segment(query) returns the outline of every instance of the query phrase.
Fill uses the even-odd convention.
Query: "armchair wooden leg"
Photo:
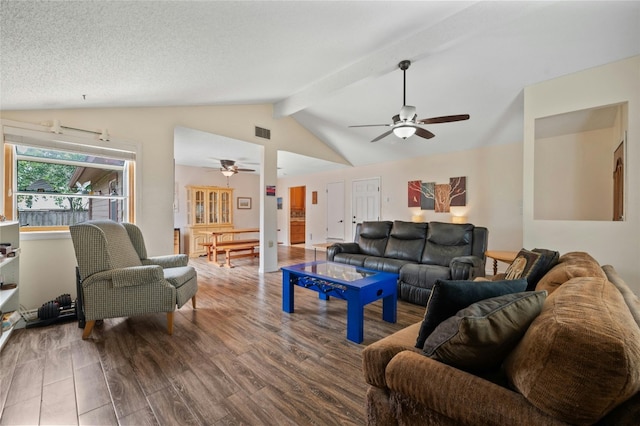
[[[196,298],[195,294],[192,298],[192,308],[195,309],[196,309]]]
[[[95,320],[90,320],[92,321],[86,321],[85,326],[83,330],[82,339],[85,340],[88,338],[96,322]]]
[[[167,313],[167,324],[168,334],[171,335],[172,335],[173,331],[173,325],[174,313],[173,311]]]

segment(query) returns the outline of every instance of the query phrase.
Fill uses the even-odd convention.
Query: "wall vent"
[[[262,127],[255,126],[255,136],[258,137],[271,140],[270,139],[270,130],[265,128],[260,128]]]

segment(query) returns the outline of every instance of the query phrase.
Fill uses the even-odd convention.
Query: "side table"
[[[313,244],[314,252],[314,261],[317,261],[317,249],[319,248],[323,248],[325,249],[334,244],[333,242],[328,242],[324,243],[319,243]]]
[[[511,264],[515,259],[518,253],[514,251],[498,251],[490,250],[485,252],[485,255],[493,260],[493,274],[496,275],[497,273],[497,262],[499,261]]]

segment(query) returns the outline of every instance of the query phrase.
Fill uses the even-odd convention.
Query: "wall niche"
[[[624,204],[626,189],[624,169],[626,156],[627,102],[602,106],[550,116],[535,119],[534,164],[534,220],[568,220],[601,221],[624,220]]]

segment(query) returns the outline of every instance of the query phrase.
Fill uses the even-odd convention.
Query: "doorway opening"
[[[305,236],[306,232],[306,186],[289,187],[290,211],[290,215],[289,219],[290,227],[290,245],[300,244],[304,244],[306,240]]]

